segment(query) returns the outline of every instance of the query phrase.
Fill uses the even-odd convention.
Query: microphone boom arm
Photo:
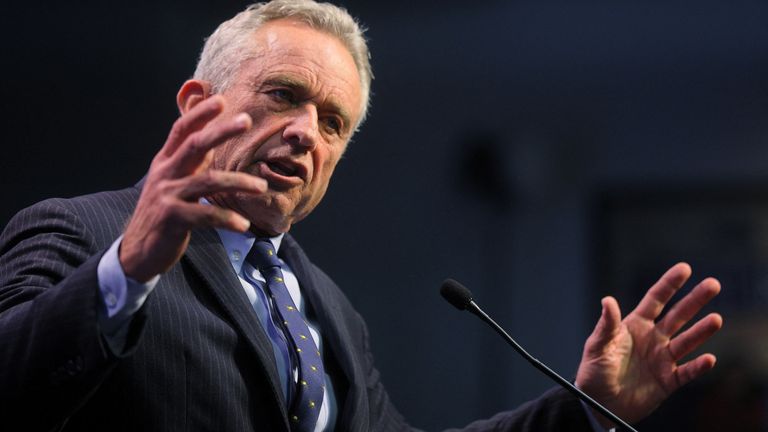
[[[470,300],[466,305],[466,309],[468,310],[485,322],[504,338],[514,349],[535,367],[584,402],[618,425],[623,427],[632,432],[639,432],[616,415],[559,375],[547,366],[531,355],[524,349],[498,324],[491,318],[476,304],[474,300]]]

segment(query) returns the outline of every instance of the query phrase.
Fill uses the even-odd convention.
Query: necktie
[[[320,353],[310,333],[307,325],[291,297],[284,282],[279,260],[271,243],[267,240],[257,240],[249,253],[247,260],[257,267],[267,281],[267,290],[272,300],[272,309],[276,311],[284,334],[288,340],[289,350],[293,352],[291,357],[298,372],[298,379],[292,400],[289,409],[292,431],[313,431],[316,424],[323,399],[325,373],[323,369]]]

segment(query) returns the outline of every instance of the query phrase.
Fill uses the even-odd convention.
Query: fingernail
[[[224,102],[223,98],[219,95],[214,95],[210,97],[209,102],[214,109],[219,110],[223,109]]]
[[[246,113],[240,113],[236,118],[236,123],[238,127],[249,127],[251,123],[251,117]]]

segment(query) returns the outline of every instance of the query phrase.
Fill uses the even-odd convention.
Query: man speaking
[[[0,415],[3,430],[46,431],[395,431],[411,429],[389,399],[372,360],[365,323],[333,281],[311,262],[288,232],[293,224],[308,216],[324,196],[336,165],[366,114],[372,77],[367,46],[357,22],[341,8],[308,0],[280,0],[253,5],[222,25],[207,40],[194,75],[177,92],[180,115],[142,181],[134,187],[68,199],[50,199],[19,212],[6,227],[0,239]],[[690,278],[690,267],[679,263],[662,276],[631,314],[622,320],[617,302],[610,297],[603,300],[603,313],[586,343],[575,384],[629,422],[645,417],[677,388],[714,367],[715,357],[707,353],[680,365],[678,361],[708,339],[723,323],[719,315],[713,313],[677,334],[720,289],[717,280],[707,278],[657,320],[670,298]],[[469,424],[465,430],[553,431],[596,430],[612,426],[563,390],[554,389],[520,408]]]

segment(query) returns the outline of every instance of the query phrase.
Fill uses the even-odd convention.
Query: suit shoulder
[[[97,243],[111,242],[122,230],[132,213],[139,195],[139,190],[134,187],[119,190],[101,192],[69,198],[50,198],[32,205],[18,212],[8,223],[3,231],[3,237],[36,235],[47,232],[53,232],[72,233],[84,230],[91,232]]]
[[[67,212],[75,214],[79,216],[90,216],[90,218],[98,218],[110,214],[125,214],[130,215],[134,210],[140,191],[134,187],[111,191],[104,191],[68,198],[49,198],[34,204],[20,211],[17,215],[32,214],[43,214],[61,212]]]
[[[32,206],[33,208],[37,206],[48,207],[57,207],[66,211],[70,211],[81,216],[88,216],[92,218],[101,218],[111,215],[128,215],[132,214],[139,196],[140,190],[134,187],[111,191],[105,191],[68,198],[51,198],[40,202]]]

